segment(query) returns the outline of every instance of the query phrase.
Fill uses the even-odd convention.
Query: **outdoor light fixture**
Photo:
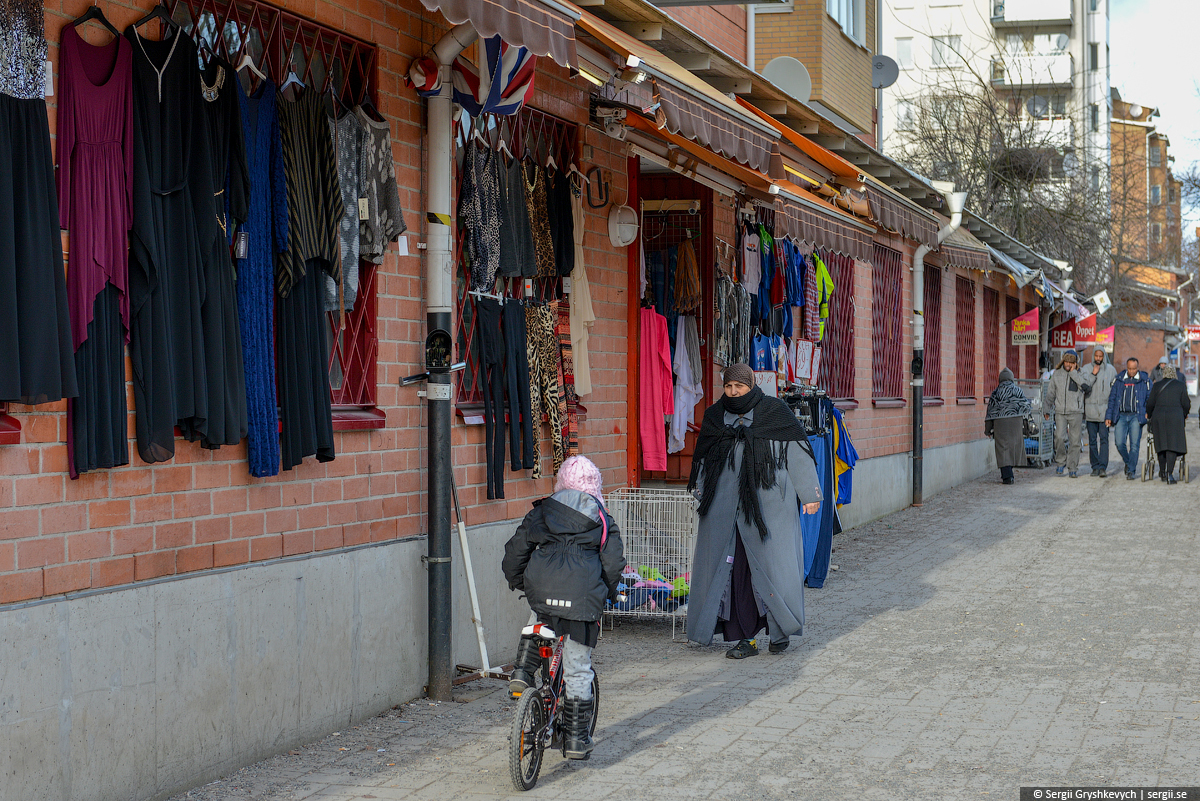
[[[645,72],[636,68],[628,67],[620,73],[620,80],[625,83],[635,84],[639,84],[643,82],[647,76]]]

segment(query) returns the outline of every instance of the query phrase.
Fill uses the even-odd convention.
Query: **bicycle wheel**
[[[599,698],[600,694],[598,678],[593,669],[593,678],[592,685],[593,697],[592,714],[589,726],[589,737],[593,736],[597,725],[599,708]]]
[[[517,703],[509,736],[509,759],[510,777],[515,787],[522,791],[532,789],[538,781],[544,749],[542,735],[547,722],[541,690],[529,687],[521,696]]]

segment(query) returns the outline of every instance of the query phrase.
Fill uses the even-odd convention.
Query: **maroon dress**
[[[82,40],[73,25],[63,28],[60,51],[57,139],[59,209],[62,227],[70,232],[67,291],[80,396],[68,404],[68,450],[71,476],[94,469],[128,464],[126,385],[123,347],[129,336],[128,234],[132,221],[130,183],[133,168],[132,105],[132,50],[124,36],[98,47]]]

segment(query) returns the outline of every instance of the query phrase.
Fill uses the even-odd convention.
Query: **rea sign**
[[[1188,341],[1200,341],[1200,325],[1189,325],[1187,328],[1187,337]]]

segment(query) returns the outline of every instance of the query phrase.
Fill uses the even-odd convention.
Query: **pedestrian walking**
[[[759,653],[751,639],[765,627],[769,633],[771,654],[787,649],[790,635],[802,633],[804,564],[800,511],[810,515],[820,510],[821,494],[815,459],[804,428],[783,401],[765,395],[756,385],[752,368],[739,362],[724,372],[724,395],[706,410],[696,445],[688,487],[700,501],[696,548],[692,565],[687,624],[688,639],[708,646],[718,632],[735,645],[726,652],[727,658],[742,659]]]
[[[1162,379],[1164,371],[1167,365],[1166,360],[1161,360],[1152,370],[1150,374],[1151,385],[1156,383]]]
[[[1089,458],[1093,476],[1106,477],[1109,459],[1109,447],[1110,433],[1105,421],[1111,387],[1117,376],[1117,370],[1107,361],[1105,351],[1098,347],[1094,349],[1092,365],[1079,371],[1085,386],[1084,419],[1088,436]]]
[[[1173,473],[1177,459],[1187,453],[1185,429],[1186,418],[1190,410],[1190,402],[1185,383],[1177,378],[1177,370],[1173,365],[1166,365],[1163,370],[1163,377],[1153,385],[1146,402],[1146,411],[1159,462],[1159,475],[1161,480],[1170,484],[1178,483]]]
[[[1078,367],[1078,356],[1073,352],[1067,352],[1051,377],[1047,387],[1045,403],[1047,420],[1053,413],[1055,422],[1055,451],[1056,473],[1062,475],[1065,469],[1071,478],[1078,478],[1078,466],[1081,448],[1081,433],[1084,413],[1085,389]]]
[[[1013,372],[1006,367],[1000,372],[998,384],[989,397],[985,421],[985,435],[993,438],[997,464],[1000,469],[1003,484],[1010,485],[1015,483],[1013,467],[1025,463],[1024,438],[1024,420],[1031,410],[1030,400],[1015,382]]]
[[[1138,369],[1139,365],[1138,358],[1127,358],[1125,371],[1118,375],[1111,388],[1104,423],[1114,429],[1115,447],[1125,463],[1125,477],[1132,481],[1136,475],[1142,429],[1146,422],[1145,405],[1151,386],[1148,374]]]

